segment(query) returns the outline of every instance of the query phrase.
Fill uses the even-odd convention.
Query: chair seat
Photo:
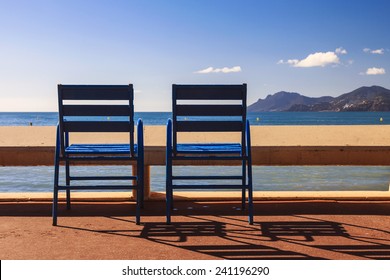
[[[213,144],[209,143],[211,144],[177,144],[177,153],[198,154],[224,154],[241,153],[241,144],[237,143],[223,143]]]
[[[71,145],[65,149],[65,153],[68,154],[129,154],[130,152],[130,145],[128,144],[73,144]],[[134,151],[136,154],[137,150],[137,146],[135,143],[134,147]]]

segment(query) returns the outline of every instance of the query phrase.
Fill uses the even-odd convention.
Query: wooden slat
[[[246,84],[241,85],[173,85],[173,98],[179,100],[242,100],[246,98]]]
[[[132,116],[132,111],[130,105],[63,105],[62,112],[64,116]]]
[[[179,116],[242,116],[243,111],[243,107],[240,105],[176,105],[176,115]]]
[[[63,100],[133,100],[133,89],[132,85],[58,85],[59,94],[59,98]]]
[[[175,180],[242,180],[243,178],[243,176],[224,176],[220,175],[222,176],[172,176],[172,179]]]
[[[69,179],[72,180],[86,181],[93,180],[136,180],[137,178],[137,176],[70,176]]]
[[[174,189],[248,189],[248,186],[246,185],[231,185],[225,184],[227,185],[221,184],[217,184],[197,185],[187,185],[181,184],[183,185],[175,184],[171,186]]]
[[[63,185],[65,186],[58,186],[58,189],[61,190],[93,190],[98,189],[102,190],[111,189],[125,189],[123,190],[130,189],[136,189],[139,187],[136,185],[90,185],[92,186],[86,185],[78,185],[80,186],[72,185],[67,186]]]
[[[123,121],[103,121],[105,122],[97,121],[67,121],[63,123],[63,130],[66,132],[129,132],[133,130],[134,125],[129,122]]]
[[[176,121],[176,131],[179,132],[214,132],[212,131],[219,132],[241,132],[243,128],[243,123],[239,121]]]

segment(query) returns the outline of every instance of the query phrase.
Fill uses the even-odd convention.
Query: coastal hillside
[[[265,99],[260,99],[256,102],[248,106],[248,112],[284,111],[295,112],[308,112],[331,111],[335,112],[348,111],[390,111],[390,90],[379,86],[372,86],[370,87],[362,87],[348,93],[343,94],[337,97],[326,96],[322,97],[308,97],[298,93],[288,92],[278,92],[272,95],[268,95]]]

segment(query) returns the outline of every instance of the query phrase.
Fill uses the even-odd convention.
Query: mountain
[[[342,111],[390,111],[390,90],[377,86],[373,86],[369,87],[362,87],[348,93],[343,94],[338,97],[325,96],[316,98],[304,96],[298,93],[288,92],[279,92],[272,95],[268,95],[265,99],[260,99],[248,107],[248,112],[282,111],[333,111],[337,112]]]
[[[307,97],[297,93],[281,91],[272,95],[268,95],[264,100],[260,99],[256,102],[248,107],[248,112],[253,112],[276,111],[286,111],[290,109],[293,105],[301,104],[307,106],[317,104],[315,103],[330,102],[333,98],[329,96],[327,97],[323,97],[315,98]]]

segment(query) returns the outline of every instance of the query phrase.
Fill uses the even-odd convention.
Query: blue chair
[[[53,225],[57,225],[58,191],[66,191],[66,201],[67,209],[70,209],[71,203],[70,190],[76,190],[104,189],[109,190],[136,190],[136,223],[140,224],[140,209],[143,205],[144,152],[143,137],[143,124],[140,118],[137,123],[137,144],[134,140],[134,126],[133,85],[58,85],[59,121],[57,128],[55,155],[55,166],[52,215]],[[110,163],[132,165],[133,173],[128,176],[115,175],[111,176],[73,176],[70,168],[79,163],[99,165]],[[112,133],[120,132],[129,133],[128,142],[121,144],[94,144],[72,143],[71,138],[72,133],[94,133],[97,132]],[[59,170],[62,163],[65,168],[65,184],[59,185]],[[83,184],[70,184],[74,181],[96,181],[89,185]],[[103,181],[108,184],[97,184],[97,181]]]
[[[248,215],[249,223],[253,225],[253,205],[252,170],[250,132],[249,122],[246,118],[246,103],[247,89],[246,84],[238,85],[178,85],[174,84],[172,90],[172,98],[173,112],[172,119],[168,119],[167,128],[166,169],[166,221],[169,225],[171,221],[171,211],[173,207],[173,190],[202,189],[210,189],[215,190],[219,189],[242,190],[242,209],[245,209],[246,201],[246,192],[248,192]],[[226,175],[215,175],[180,176],[173,174],[173,165],[186,165],[200,161],[209,162],[213,160],[223,162],[232,161],[241,166],[239,174],[234,176]],[[179,143],[178,135],[183,132],[203,133],[210,132],[236,132],[240,134],[240,143]],[[233,183],[225,184],[212,184],[208,182],[218,182],[218,180],[228,180]]]

